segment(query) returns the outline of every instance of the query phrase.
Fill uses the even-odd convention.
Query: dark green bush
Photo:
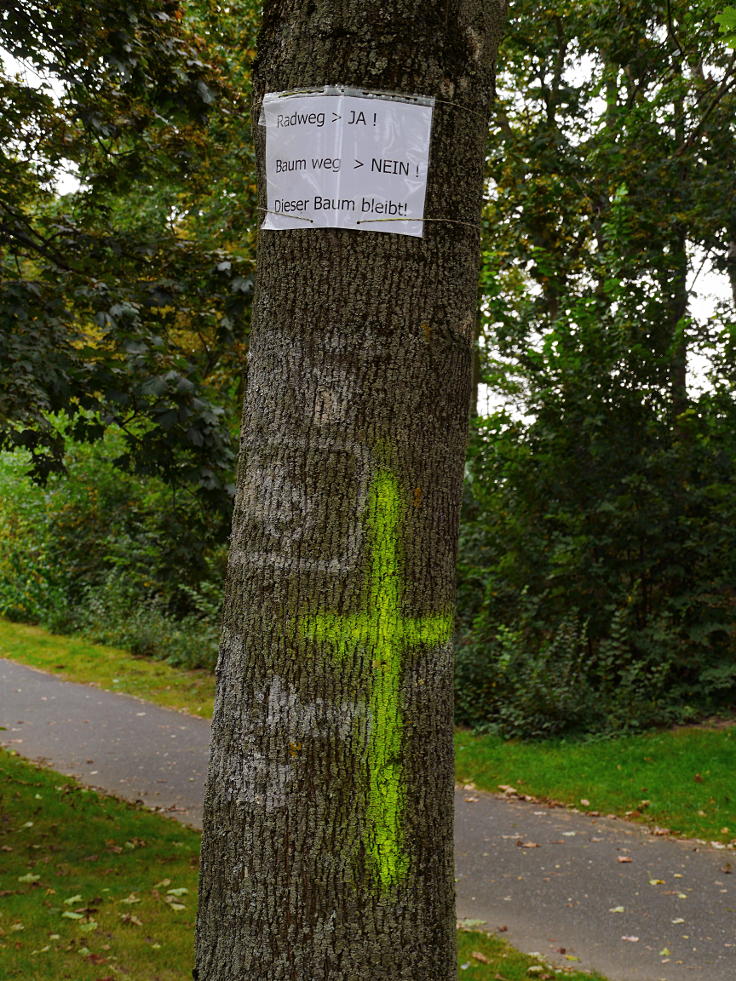
[[[214,670],[218,645],[219,614],[214,610],[206,617],[191,613],[178,618],[154,600],[141,601],[127,586],[123,569],[111,574],[104,584],[89,589],[78,609],[74,628],[94,642],[125,649],[136,655],[163,659],[176,666]]]
[[[224,533],[221,516],[209,517],[192,496],[178,495],[156,478],[135,475],[119,470],[114,461],[122,444],[113,430],[95,444],[70,444],[66,473],[52,475],[43,489],[25,475],[27,464],[22,452],[0,454],[0,615],[39,624],[57,632],[81,632],[93,639],[186,666],[214,667],[220,598],[225,566]]]
[[[500,414],[481,423],[472,446],[461,535],[459,593],[459,629],[456,686],[457,721],[471,726],[494,728],[508,736],[542,736],[554,733],[610,731],[662,724],[732,707],[736,697],[736,496],[733,491],[736,454],[736,410],[731,400],[714,393],[704,395],[675,428],[655,411],[642,411],[634,391],[595,416],[595,405],[551,405],[523,424]]]

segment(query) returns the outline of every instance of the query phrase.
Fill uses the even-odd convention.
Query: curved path
[[[456,853],[459,917],[483,922],[488,931],[500,930],[518,949],[537,952],[554,963],[599,970],[613,981],[736,981],[736,874],[730,875],[730,853],[691,842],[653,837],[640,828],[612,818],[598,818],[479,792],[456,791]],[[63,680],[0,658],[0,743],[103,791],[156,808],[191,826],[199,827],[209,739],[209,722],[124,696]]]

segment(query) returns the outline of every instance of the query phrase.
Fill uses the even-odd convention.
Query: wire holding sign
[[[264,97],[260,121],[266,128],[267,214],[261,228],[275,230],[334,227],[422,237],[432,119],[434,100],[430,98],[401,96],[384,93],[329,87],[319,91],[269,93]]]

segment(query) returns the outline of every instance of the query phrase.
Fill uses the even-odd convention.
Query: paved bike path
[[[654,837],[641,828],[616,819],[600,818],[459,788],[456,794],[456,862],[459,917],[484,921],[484,930],[501,931],[518,949],[537,952],[555,964],[598,970],[616,981],[736,981],[736,856],[695,842]],[[158,809],[193,827],[199,827],[209,740],[209,722],[126,696],[63,680],[0,658],[0,727],[0,744],[104,791]],[[728,874],[734,857],[734,875]]]

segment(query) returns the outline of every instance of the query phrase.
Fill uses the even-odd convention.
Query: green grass
[[[554,969],[536,958],[519,952],[500,938],[470,930],[460,929],[458,933],[458,978],[464,981],[549,981],[605,981],[602,975],[583,972],[572,969]]]
[[[182,710],[195,715],[209,718],[212,714],[215,680],[210,671],[174,668],[166,663],[146,658],[135,657],[128,652],[91,643],[79,637],[54,635],[41,628],[0,619],[0,656],[36,668],[55,674],[66,680],[93,684],[101,688],[136,696],[165,707]]]
[[[456,734],[456,774],[459,781],[496,793],[501,785],[513,786],[522,794],[555,801],[587,811],[616,814],[685,836],[724,842],[736,841],[736,792],[733,775],[736,770],[736,728],[709,729],[691,727],[582,743],[537,743],[505,742],[497,737],[461,731]],[[211,717],[215,678],[205,671],[188,671],[72,637],[52,635],[42,629],[0,620],[0,656],[49,671],[71,680],[92,683],[107,689],[132,694],[167,707],[177,708],[204,717]]]
[[[128,977],[148,981],[181,981],[190,976],[198,857],[198,836],[173,821],[82,789],[63,775],[40,769],[4,752],[0,754],[0,869],[0,976],[3,980],[44,981],[99,981],[104,978]]]
[[[589,812],[620,815],[688,837],[725,842],[736,841],[736,727],[708,728],[690,727],[581,743],[537,743],[505,742],[496,736],[456,732],[456,775],[460,782],[474,784],[477,788],[498,792],[500,786],[511,786],[521,794],[555,801]]]
[[[97,981],[189,981],[191,975],[199,842],[199,835],[172,820],[99,795],[54,772],[40,768],[0,750],[0,975],[3,981]],[[519,953],[497,938],[463,930],[459,932],[459,977],[471,981],[513,981],[564,976],[569,981],[605,981],[599,976],[573,972],[560,975],[534,958]]]

